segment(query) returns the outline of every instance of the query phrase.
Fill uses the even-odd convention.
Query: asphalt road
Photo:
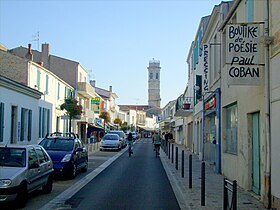
[[[52,192],[49,194],[44,194],[41,190],[37,190],[33,192],[29,195],[28,201],[25,208],[22,209],[25,210],[36,210],[47,204],[52,200],[71,187],[81,180],[84,180],[86,176],[87,176],[95,170],[101,165],[105,162],[110,159],[118,153],[119,152],[102,152],[96,151],[93,157],[93,155],[89,155],[88,170],[86,173],[79,173],[75,179],[71,179],[63,177],[57,177],[55,178]],[[18,209],[16,208],[16,204],[13,200],[12,202],[2,203],[0,203],[0,209],[3,210],[9,210]]]
[[[97,209],[108,210],[127,209],[131,210],[136,209],[155,210],[159,209],[166,210],[173,210],[180,209],[180,208],[159,157],[155,157],[155,153],[150,139],[143,139],[134,144],[134,154],[129,159],[127,151],[123,154],[91,181],[64,203],[59,209]]]

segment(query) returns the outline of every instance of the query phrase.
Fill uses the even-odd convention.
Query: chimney
[[[109,86],[109,91],[112,92],[112,86]]]
[[[95,85],[96,81],[94,80],[90,80],[90,82],[91,86],[95,87]]]
[[[25,58],[27,58],[29,60],[33,61],[33,56],[32,51],[31,44],[28,44],[28,50],[25,56]]]
[[[44,65],[45,68],[49,68],[49,64],[48,66],[49,63],[48,60],[49,62],[50,48],[49,44],[45,43],[43,44],[42,45],[41,60],[41,61]]]

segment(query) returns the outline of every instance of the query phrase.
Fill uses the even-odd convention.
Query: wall
[[[17,125],[20,126],[21,116],[21,108],[25,108],[31,110],[32,110],[32,122],[31,137],[31,141],[27,141],[27,140],[21,142],[19,139],[20,134],[21,133],[17,132],[17,140],[18,140],[17,144],[37,144],[39,132],[39,124],[38,111],[39,113],[38,104],[38,99],[34,98],[10,89],[2,86],[0,86],[0,94],[1,98],[0,101],[5,104],[4,107],[4,128],[5,126],[4,133],[4,144],[9,143],[10,143],[11,136],[11,110],[12,106],[14,106],[18,107],[17,112]],[[18,131],[20,131],[20,127],[18,127]]]
[[[279,150],[280,148],[280,140],[279,142],[280,132],[279,127],[280,123],[280,119],[279,115],[280,111],[280,84],[279,80],[280,76],[279,66],[280,56],[280,13],[279,15],[280,7],[280,2],[277,0],[271,0],[270,3],[270,12],[271,10],[270,19],[271,23],[270,24],[270,35],[274,36],[274,42],[271,47],[271,61],[270,65],[271,91],[271,148],[271,193],[273,197],[273,203],[272,207],[280,209],[280,184],[279,180],[280,174],[280,164],[279,166],[280,154]]]
[[[263,148],[265,139],[264,128],[264,71],[261,66],[260,79],[261,83],[259,86],[233,85],[229,86],[227,83],[227,76],[228,66],[223,62],[222,65],[221,79],[222,83],[221,85],[222,111],[222,149],[223,153],[222,158],[222,173],[230,179],[237,180],[238,185],[247,190],[251,190],[252,178],[251,180],[252,168],[252,141],[249,132],[251,130],[250,115],[255,112],[260,112],[260,133],[261,179],[263,179],[264,152]],[[231,154],[226,152],[226,107],[233,103],[237,103],[238,121],[238,138],[237,154]],[[255,17],[254,21],[261,21],[263,18],[263,1],[255,1]],[[246,22],[245,17],[245,1],[242,1],[236,11],[238,23]],[[263,63],[263,51],[261,51],[261,60]],[[222,55],[226,55],[226,52],[222,50]],[[223,47],[225,44],[225,39],[223,39]],[[262,45],[259,46],[262,50]],[[222,58],[223,61],[226,60]]]
[[[21,83],[27,85],[28,81],[28,71],[27,73],[28,65],[28,60],[20,58],[4,51],[0,50],[0,61],[1,59],[0,66],[0,74],[8,78],[12,79]],[[18,71],[19,68],[22,71]]]

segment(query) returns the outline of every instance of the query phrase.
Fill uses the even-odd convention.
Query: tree
[[[114,124],[118,124],[120,127],[122,124],[122,120],[119,118],[117,118],[114,120]]]
[[[109,113],[105,111],[103,112],[101,112],[99,116],[100,118],[104,119],[104,134],[106,132],[105,127],[105,123],[109,122],[111,120],[110,117]]]
[[[127,122],[124,122],[121,126],[121,130],[126,131],[130,130],[130,125],[129,127]]]
[[[72,119],[73,119],[78,116],[81,115],[83,107],[77,103],[79,102],[75,99],[76,98],[70,97],[66,99],[64,103],[60,105],[60,109],[62,110],[66,110],[66,114],[69,118],[69,132],[71,132],[71,123]]]

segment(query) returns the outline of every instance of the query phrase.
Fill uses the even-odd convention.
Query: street
[[[129,159],[126,148],[119,152],[98,151],[89,155],[89,167],[87,173],[79,173],[75,179],[65,179],[62,177],[54,179],[53,191],[49,194],[44,194],[40,189],[30,194],[27,205],[24,209],[100,209],[180,209],[178,203],[161,162],[160,158],[155,157],[155,153],[150,139],[141,139],[134,144],[133,149],[134,154]],[[13,202],[0,206],[1,209],[16,209]],[[69,197],[69,192],[73,194]]]
[[[153,150],[153,146],[150,139],[143,139],[134,144],[134,153],[130,159],[126,151],[123,155],[122,155],[107,168],[103,171],[95,178],[73,196],[64,203],[66,204],[61,204],[63,208],[84,209],[174,209],[180,209],[170,184],[160,160],[160,158],[156,158]]]
[[[100,152],[98,151],[93,154],[89,154],[89,162],[88,171],[85,173],[79,173],[76,177],[75,179],[70,179],[63,177],[56,177],[54,181],[53,188],[52,192],[49,194],[44,194],[41,190],[37,190],[33,192],[29,195],[28,201],[25,208],[23,208],[27,210],[30,209],[38,209],[40,208],[59,195],[67,189],[72,186],[79,181],[84,179],[87,175],[91,173],[106,161],[110,159],[118,153],[116,152]],[[14,202],[9,202],[4,204],[0,204],[0,209],[16,209],[15,204]]]

